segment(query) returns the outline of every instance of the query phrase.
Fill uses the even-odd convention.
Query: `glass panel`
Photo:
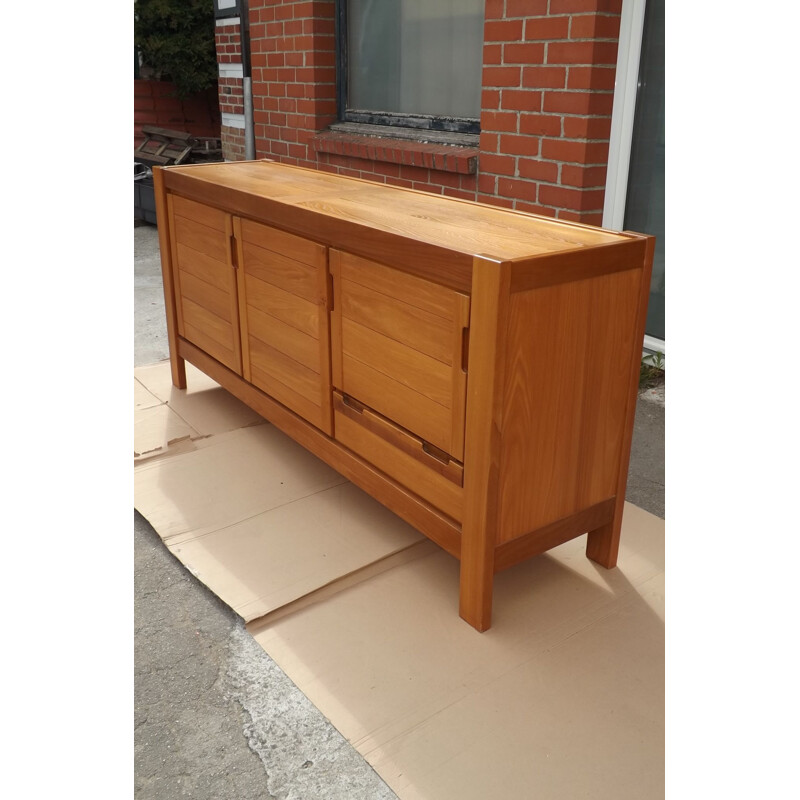
[[[640,60],[639,79],[631,151],[624,229],[650,234],[656,237],[653,271],[646,329],[648,335],[665,341],[665,213],[664,209],[665,171],[664,52],[664,0],[647,0]]]
[[[484,0],[348,0],[347,14],[348,78],[348,105],[350,109],[452,117],[480,118],[480,109]]]

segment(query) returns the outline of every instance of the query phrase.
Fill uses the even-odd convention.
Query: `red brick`
[[[485,4],[484,15],[485,20],[496,20],[504,18],[504,4],[505,0],[486,0]]]
[[[522,20],[504,20],[500,21],[487,21],[484,25],[484,42],[509,42],[518,41],[522,38],[523,26]]]
[[[492,173],[502,175],[513,176],[515,173],[516,163],[516,159],[510,156],[481,153],[479,157],[479,170],[483,173]]]
[[[551,0],[549,10],[550,15],[564,14],[595,13],[603,13],[620,14],[623,0]]]
[[[520,67],[490,67],[483,67],[482,82],[483,87],[518,87],[520,84]]]
[[[443,187],[437,184],[428,182],[414,182],[412,187],[416,190],[424,191],[435,194],[442,194]]]
[[[301,18],[313,17],[315,13],[315,3],[310,0],[306,0],[305,2],[294,3],[293,12],[294,19]]]
[[[285,57],[284,53],[271,53],[267,55],[267,66],[272,67],[280,67],[284,66],[285,62]]]
[[[503,154],[512,155],[535,156],[539,155],[539,139],[535,137],[512,135],[505,135],[501,137],[500,146],[500,150]]]
[[[571,89],[614,90],[615,86],[616,69],[613,67],[569,67],[568,76],[567,88]],[[523,74],[523,86],[525,84]]]
[[[480,135],[480,150],[483,152],[494,153],[498,152],[499,136],[497,133],[490,133],[482,131]]]
[[[510,18],[517,17],[530,17],[543,16],[548,13],[548,0],[507,0],[506,13],[506,17]]]
[[[497,178],[495,175],[479,173],[477,184],[478,191],[488,194],[494,194],[496,191],[496,186]]]
[[[530,158],[520,158],[518,165],[519,176],[523,178],[554,183],[558,180],[558,174],[559,168],[557,163]]]
[[[293,16],[293,10],[292,5],[287,3],[276,5],[275,10],[275,19],[279,20],[284,19],[291,19]]]
[[[527,111],[541,111],[542,105],[542,93],[537,91],[529,90],[519,90],[506,89],[502,90],[501,105],[502,110]]]
[[[385,183],[403,188],[413,188],[413,182],[399,178],[396,178],[388,175],[385,179]]]
[[[500,104],[500,91],[495,89],[483,89],[481,95],[481,108],[485,110],[491,110],[498,109]]]
[[[458,199],[473,201],[475,200],[475,191],[466,190],[457,188],[444,187],[443,192],[444,196],[452,197]]]
[[[481,115],[481,129],[490,132],[498,131],[501,132],[517,132],[518,115],[511,112],[505,112],[484,111]]]
[[[618,39],[620,26],[620,16],[615,16],[589,14],[571,17],[570,39]]]
[[[539,187],[538,183],[506,178],[498,178],[498,194],[503,196],[521,200],[526,200],[532,202],[536,202],[537,198],[537,191]]]
[[[563,67],[528,66],[523,68],[522,73],[522,86],[528,88],[564,88],[567,80],[567,69]]]
[[[553,42],[548,45],[547,56],[546,60],[548,64],[571,64],[594,65],[600,64],[616,66],[617,42],[593,41],[579,41],[577,42]]]
[[[555,185],[543,184],[539,188],[539,202],[555,207],[571,209],[577,211],[586,211],[602,209],[604,197],[604,190],[595,190],[583,191]]]
[[[566,164],[562,166],[561,177],[561,184],[567,186],[571,186],[583,188],[605,187],[606,183],[607,169],[605,166],[581,167]]]
[[[498,65],[503,63],[503,59],[502,55],[503,45],[499,44],[486,44],[483,49],[483,65]]]
[[[581,91],[563,92],[550,91],[544,93],[543,108],[544,112],[551,112],[569,114],[598,115],[610,115],[613,107],[613,94],[609,93],[585,92]]]
[[[576,139],[610,139],[611,120],[610,116],[602,117],[573,117],[565,116],[563,134],[565,138]]]
[[[513,208],[514,202],[507,198],[498,197],[492,194],[481,194],[479,193],[477,197],[478,202],[481,202],[490,205],[507,208]]]
[[[587,164],[599,164],[607,162],[608,148],[608,142],[600,142],[572,141],[560,139],[550,139],[546,138],[542,140],[541,151],[542,158],[566,163]]]
[[[428,183],[430,176],[430,170],[416,166],[408,165],[405,164],[401,166],[400,177],[416,182]]]
[[[519,121],[519,132],[523,134],[537,136],[558,136],[562,134],[562,119],[560,116],[540,114],[521,114]]]
[[[503,45],[503,60],[505,64],[511,64],[515,63],[524,64],[540,64],[544,63],[545,47],[543,43],[525,43],[523,44],[512,43]]]
[[[525,41],[551,41],[569,38],[569,17],[543,17],[539,18],[526,19],[525,28]]]

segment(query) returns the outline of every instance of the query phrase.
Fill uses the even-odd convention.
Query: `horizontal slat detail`
[[[403,302],[417,307],[452,322],[456,317],[455,301],[457,296],[452,290],[432,282],[345,252],[340,252],[340,261],[342,278],[372,289],[393,299],[401,298]]]
[[[345,317],[342,321],[342,345],[343,355],[357,360],[374,368],[408,388],[447,408],[452,408],[452,391],[453,387],[452,368],[429,356],[361,325]]]
[[[185,218],[190,219],[226,234],[226,221],[227,213],[207,205],[199,203],[189,199],[175,195],[173,195],[173,208],[175,214]]]
[[[345,355],[343,357],[343,391],[387,417],[426,441],[447,452],[451,446],[452,414],[450,410],[363,363]]]
[[[369,328],[401,342],[446,364],[453,365],[452,342],[452,323],[427,311],[408,304],[399,299],[387,296],[351,281],[341,280],[342,297],[334,302],[341,302],[341,313],[343,318],[350,318]]]
[[[181,300],[182,304],[184,325],[191,326],[200,331],[205,332],[209,338],[221,345],[228,350],[233,351],[234,341],[231,323],[216,315],[184,296]],[[193,338],[187,335],[186,338]]]
[[[242,219],[242,233],[244,241],[253,243],[274,252],[318,268],[324,268],[326,261],[326,247],[304,238],[246,219]]]
[[[414,492],[457,521],[462,520],[463,490],[445,477],[432,471],[408,454],[403,452],[371,431],[339,412],[334,411],[334,429],[336,439]]]
[[[319,340],[284,323],[269,314],[264,313],[255,307],[248,306],[248,331],[251,337],[255,338],[286,355],[294,361],[316,373],[320,373],[320,347]]]
[[[232,349],[223,345],[219,342],[208,336],[205,330],[197,327],[187,322],[184,325],[183,335],[186,340],[194,344],[218,361],[230,369],[238,373],[235,354]]]
[[[314,405],[320,406],[321,392],[319,375],[290,358],[286,355],[250,335],[249,342],[250,363],[254,382],[266,391],[270,391],[266,385],[261,385],[255,378],[256,372],[260,371],[274,379]]]
[[[230,293],[195,277],[187,272],[181,271],[180,278],[181,294],[187,299],[191,300],[220,318],[230,322],[231,318],[231,300]]]
[[[177,245],[184,244],[199,252],[204,252],[211,258],[226,264],[230,255],[230,243],[228,238],[225,234],[207,226],[176,215],[175,220],[175,239]]]
[[[230,272],[232,268],[225,262],[220,261],[196,250],[192,247],[179,242],[176,247],[178,267],[184,272],[192,275],[225,291],[229,291],[231,284]]]
[[[276,286],[287,292],[300,296],[316,304],[322,304],[323,300],[319,297],[317,268],[286,257],[245,241],[243,245],[244,262],[243,267],[245,273]]]
[[[245,275],[246,298],[248,307],[254,307],[315,338],[319,338],[319,307],[311,302],[249,275]]]

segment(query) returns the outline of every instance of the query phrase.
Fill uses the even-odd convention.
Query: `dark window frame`
[[[341,122],[397,127],[419,130],[422,136],[425,131],[480,134],[480,119],[458,117],[400,113],[348,108],[347,0],[335,0],[336,77],[336,90],[338,118]]]

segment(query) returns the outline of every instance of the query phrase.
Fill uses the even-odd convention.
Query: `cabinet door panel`
[[[467,373],[463,371],[465,331],[469,323],[469,297],[456,291],[386,266],[339,251],[331,251],[331,270],[334,276],[334,311],[332,317],[332,354],[334,387],[459,460],[463,459],[463,436]]]
[[[241,271],[240,290],[240,319],[245,378],[302,417],[327,433],[332,433],[328,307],[327,250],[324,246],[251,220],[236,218],[234,222]]]
[[[238,299],[236,269],[231,257],[232,216],[223,211],[178,196],[168,195],[173,269],[179,334],[202,349],[230,369],[241,375],[241,353],[239,336]]]

